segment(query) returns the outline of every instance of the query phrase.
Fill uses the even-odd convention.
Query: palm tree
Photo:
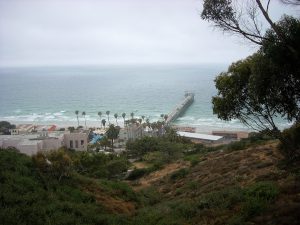
[[[78,126],[79,128],[79,117],[78,119],[79,111],[77,109],[75,112],[77,118]]]
[[[85,123],[85,129],[86,127],[86,116],[85,118],[86,114],[84,110],[82,113],[83,117],[84,115]]]
[[[105,129],[106,120],[104,119],[103,118],[101,122],[103,126]]]
[[[108,123],[110,124],[109,116],[110,112],[111,111],[106,111],[106,114],[108,118]]]
[[[106,150],[106,147],[109,146],[110,143],[107,137],[105,135],[100,141],[100,145],[104,147],[104,150]]]
[[[118,119],[118,114],[116,113],[115,112],[114,117],[116,120],[116,124],[118,127],[117,117]]]
[[[130,115],[133,121],[134,115],[134,113],[132,112],[131,111]]]
[[[119,132],[120,131],[118,127],[115,127],[112,123],[109,127],[109,128],[106,133],[107,138],[111,140],[111,146],[113,150],[114,147],[114,140],[118,138]]]
[[[151,124],[149,118],[147,118],[146,121],[146,123],[149,129],[151,128]]]
[[[124,128],[125,126],[125,121],[126,113],[122,113],[122,117],[124,121]]]
[[[168,115],[166,113],[164,116],[165,123],[167,121],[168,117]]]
[[[138,120],[140,124],[142,123],[142,119],[140,117]]]
[[[163,119],[164,118],[164,114],[162,114],[159,116]]]
[[[145,117],[143,114],[141,117],[144,122]]]
[[[101,122],[102,111],[101,113],[99,110],[98,115],[100,119]],[[102,124],[101,125],[102,127]]]

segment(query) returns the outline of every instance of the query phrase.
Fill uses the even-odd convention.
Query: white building
[[[186,132],[177,131],[179,132],[177,132],[179,136],[185,137],[189,139],[193,142],[198,143],[207,143],[205,144],[212,143],[220,143],[224,140],[223,136],[212,135],[196,133]]]
[[[34,134],[12,135],[0,135],[0,148],[4,148],[13,147],[17,149],[22,153],[29,155],[35,154],[39,151],[44,151],[57,149],[63,146],[72,149],[82,151],[86,151],[88,144],[88,134],[85,132],[74,133],[66,132],[52,132],[48,133],[47,131],[43,131],[39,134]]]
[[[144,129],[142,125],[132,124],[131,124],[126,127],[121,129],[120,130],[119,135],[119,139],[124,140],[122,141],[127,142],[129,140],[134,140],[142,137],[144,133]]]
[[[86,151],[88,146],[88,134],[85,132],[73,132],[71,133],[65,133],[64,136],[64,146],[70,149],[72,149],[80,151]]]

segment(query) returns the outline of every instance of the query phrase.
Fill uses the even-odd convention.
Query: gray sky
[[[218,30],[212,28],[213,25],[201,20],[200,15],[202,4],[202,0],[84,0],[0,0],[0,66],[26,65],[85,64],[140,64],[163,63],[228,63],[245,57],[255,51],[255,47],[239,38],[225,35]],[[282,7],[274,7],[276,13],[280,16]]]

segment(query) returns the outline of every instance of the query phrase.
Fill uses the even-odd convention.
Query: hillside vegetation
[[[0,199],[0,218],[1,224],[132,224],[140,225],[147,224],[281,224],[299,224],[300,219],[298,215],[300,208],[299,167],[297,163],[286,163],[282,154],[277,147],[279,141],[256,138],[217,147],[207,147],[193,144],[173,136],[168,136],[164,138],[142,139],[135,143],[131,143],[132,148],[127,155],[117,156],[86,152],[82,153],[63,149],[46,153],[40,153],[32,158],[19,153],[13,149],[1,149],[0,154]],[[134,157],[139,160],[132,164],[127,161],[127,157]],[[134,169],[129,176],[124,176],[128,168]],[[140,148],[142,153],[135,151]]]

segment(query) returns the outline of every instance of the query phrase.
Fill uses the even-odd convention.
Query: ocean
[[[195,100],[183,116],[175,120],[175,125],[196,127],[198,132],[209,132],[213,130],[249,130],[237,120],[226,122],[219,120],[212,110],[211,97],[217,93],[214,84],[214,79],[221,72],[227,70],[227,65],[211,65],[179,65],[117,66],[73,66],[0,68],[0,120],[9,121],[16,124],[28,123],[41,124],[55,124],[59,126],[77,126],[75,111],[80,110],[80,124],[84,126],[84,119],[81,113],[86,111],[87,126],[100,126],[100,119],[97,112],[102,112],[102,119],[107,117],[105,112],[110,110],[110,121],[115,122],[114,113],[119,115],[118,124],[122,123],[121,115],[124,111],[129,119],[131,111],[137,117],[144,116],[152,121],[160,119],[160,114],[167,114],[183,99],[185,91],[191,91],[195,93]],[[279,126],[284,127],[289,125],[286,121],[281,120]]]

